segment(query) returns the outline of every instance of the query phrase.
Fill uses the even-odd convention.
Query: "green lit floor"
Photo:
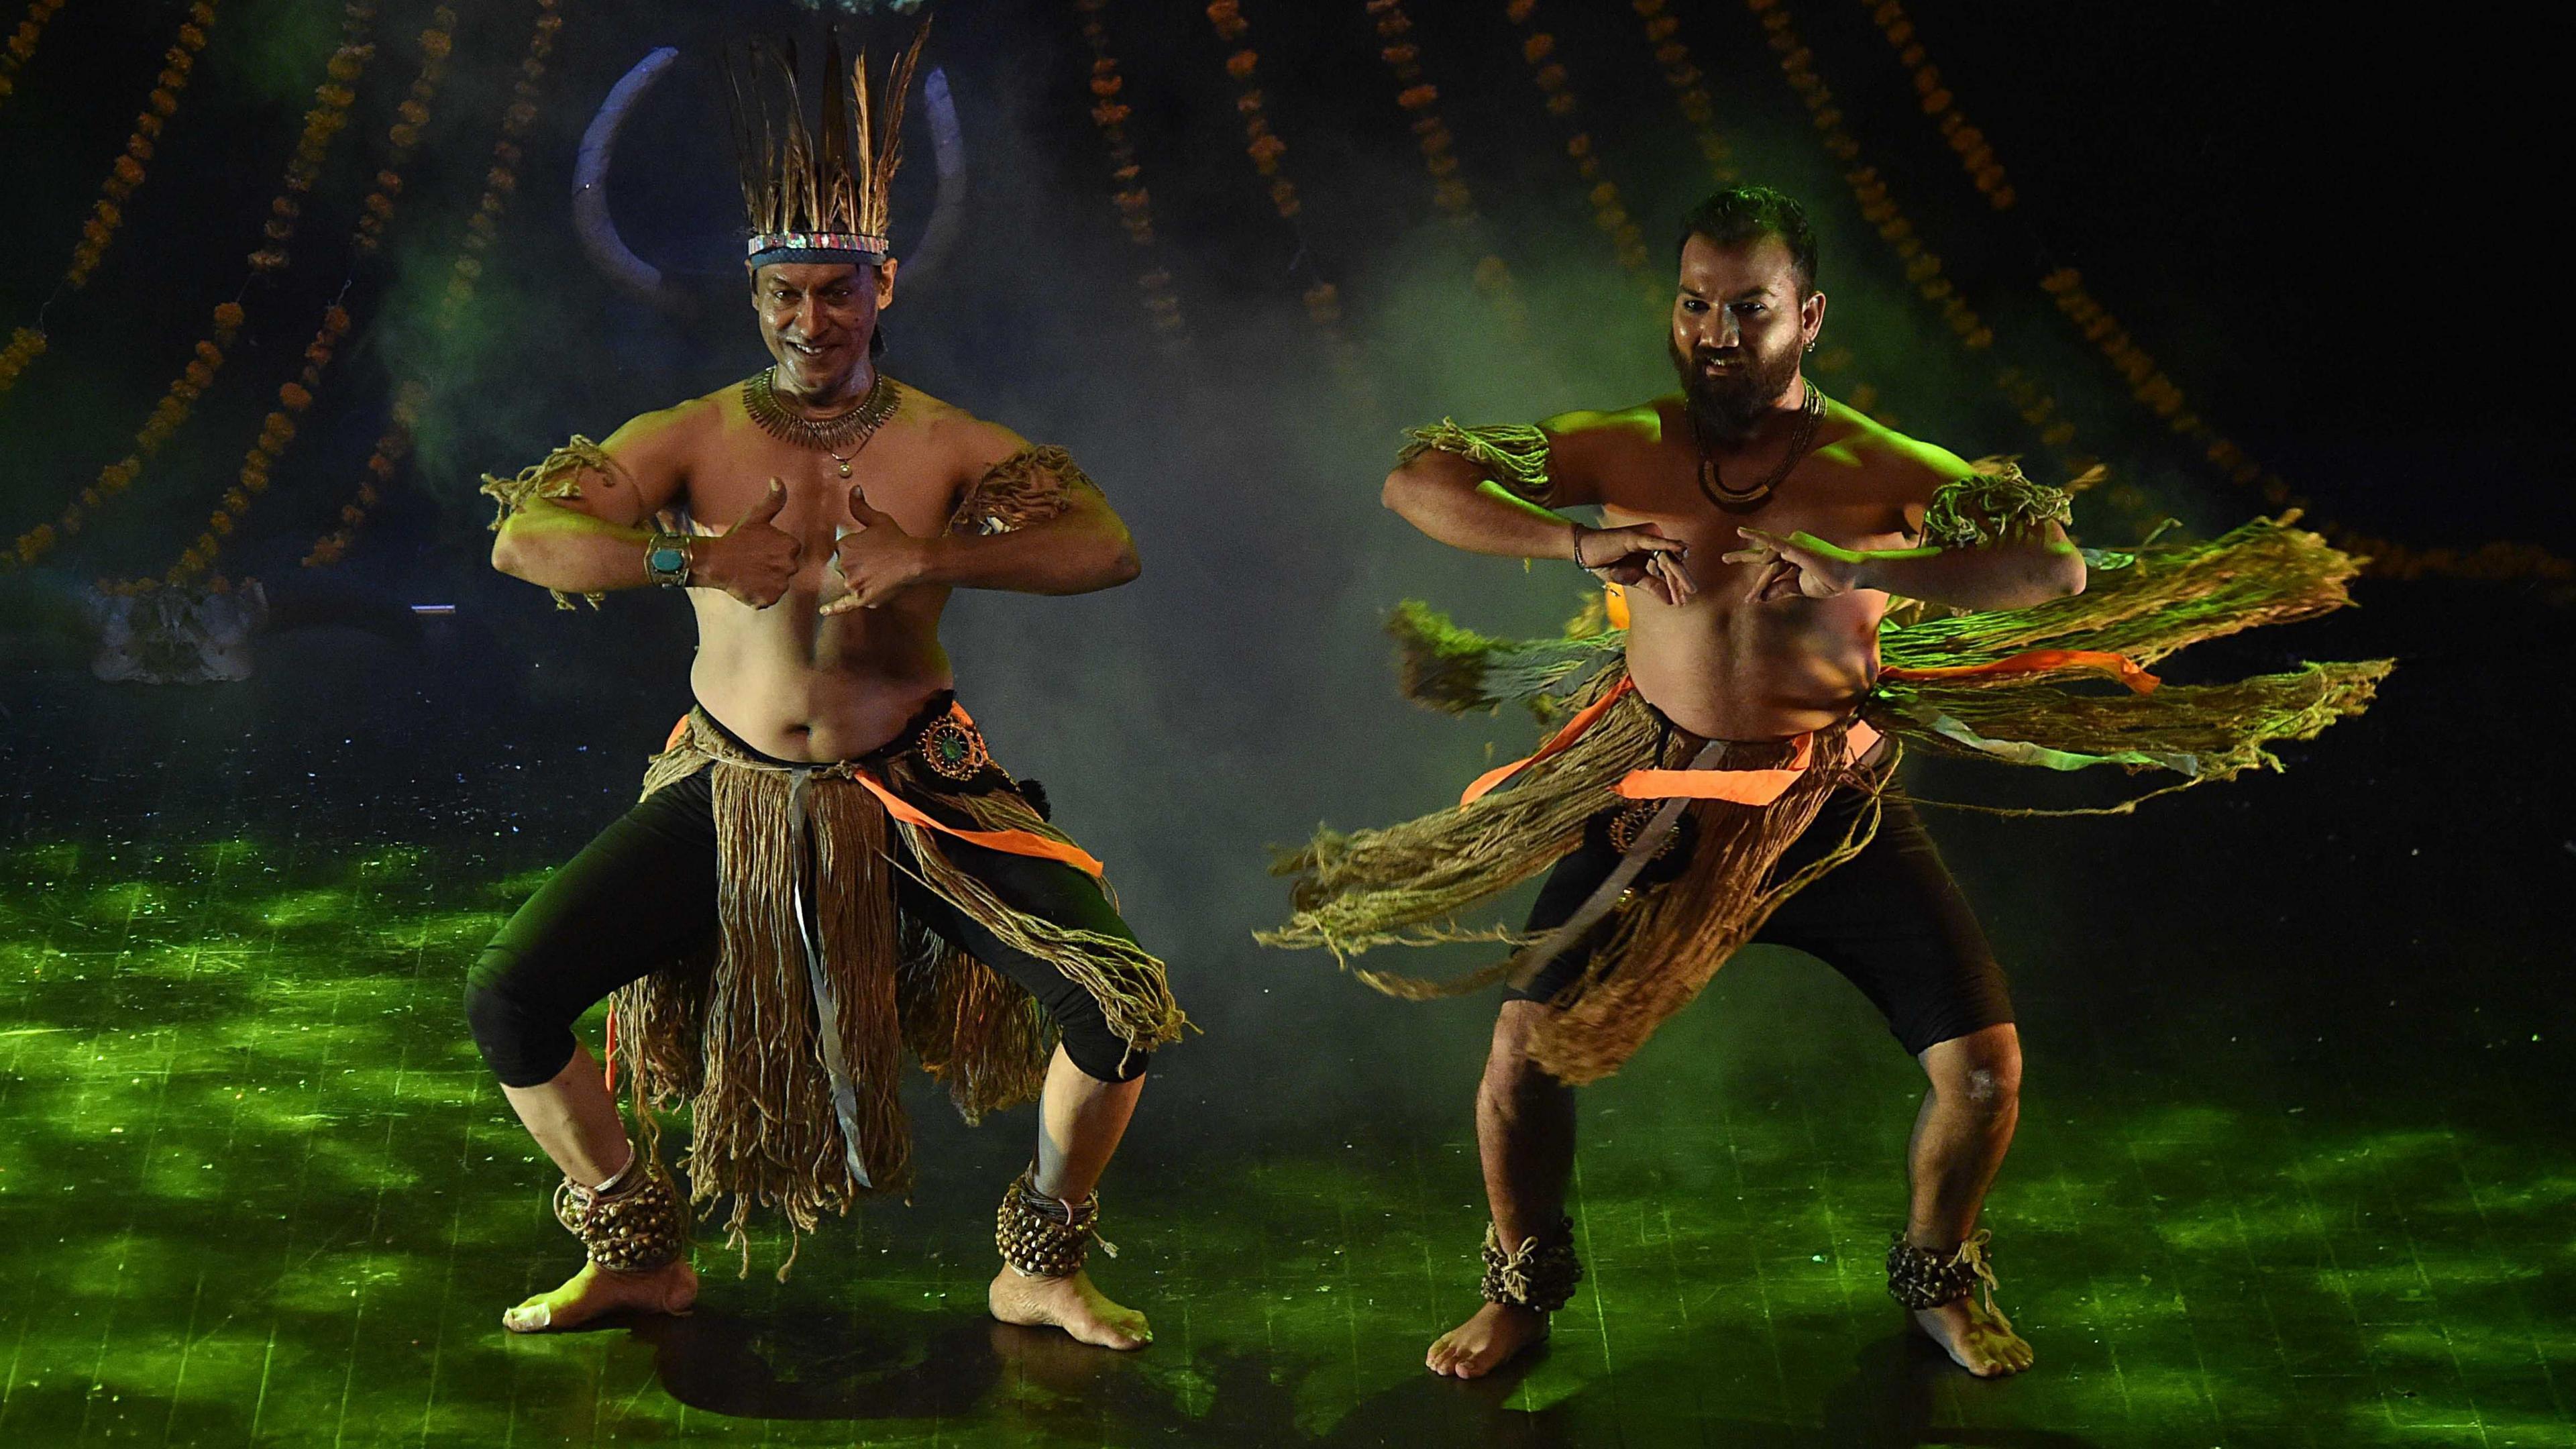
[[[541,1209],[546,1179],[461,1036],[455,999],[463,963],[528,879],[468,885],[433,852],[228,841],[113,846],[65,839],[21,844],[0,856],[0,1224],[0,1443],[552,1445],[707,1440],[787,1444],[1406,1444],[2576,1445],[2576,1335],[2568,1316],[2576,1169],[2503,1130],[2544,1104],[2409,1090],[2366,1102],[2372,1062],[2321,1055],[2305,1080],[2248,1073],[2219,1034],[2130,1016],[2116,999],[2036,1040],[2022,1140],[1993,1207],[2009,1306],[2040,1350],[2039,1370],[2008,1385],[1967,1383],[1902,1335],[1877,1280],[1911,1068],[1822,973],[1785,960],[1741,965],[1647,1059],[1588,1098],[1579,1216],[1592,1276],[1542,1360],[1485,1386],[1433,1382],[1418,1367],[1424,1342],[1472,1304],[1473,1172],[1463,1133],[1466,1052],[1414,1075],[1415,1096],[1458,1111],[1363,1116],[1230,1141],[1214,1080],[1158,1095],[1112,1186],[1110,1233],[1127,1251],[1100,1276],[1157,1316],[1152,1349],[1118,1358],[983,1319],[990,1199],[1022,1150],[1027,1114],[970,1134],[925,1101],[926,1180],[912,1209],[880,1208],[809,1243],[787,1286],[700,1248],[710,1287],[694,1318],[535,1342],[505,1337],[496,1312],[574,1261]],[[2140,1039],[2204,1040],[2202,1070],[2156,1066]]]

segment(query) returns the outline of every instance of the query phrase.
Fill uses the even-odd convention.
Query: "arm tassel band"
[[[1063,513],[1075,491],[1101,491],[1061,446],[1045,445],[1027,447],[994,464],[970,486],[949,520],[947,534],[1003,534]]]
[[[625,470],[591,439],[577,434],[540,460],[507,479],[484,473],[479,492],[496,500],[496,515],[489,528],[496,532],[509,518],[523,511],[533,500],[580,498],[582,478],[590,473],[612,478]],[[571,596],[560,590],[550,590],[559,609],[574,609]],[[594,593],[583,595],[596,610],[604,595]]]
[[[1942,548],[1982,547],[2037,535],[2052,521],[2064,528],[2072,523],[2070,492],[2029,480],[2013,459],[1980,460],[1973,474],[1940,486],[1927,509],[1922,531],[1925,544]]]
[[[1396,457],[1399,468],[1427,452],[1438,451],[1463,457],[1485,469],[1489,479],[1521,499],[1543,504],[1554,487],[1548,471],[1550,440],[1540,428],[1528,425],[1494,425],[1467,429],[1444,417],[1440,424],[1410,429],[1406,435],[1409,440]]]

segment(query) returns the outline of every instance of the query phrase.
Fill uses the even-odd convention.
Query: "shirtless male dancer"
[[[1182,1029],[1159,963],[1134,943],[1084,853],[1043,821],[1043,799],[999,769],[953,695],[938,624],[953,588],[1068,595],[1125,584],[1140,568],[1126,527],[1070,459],[881,374],[877,320],[896,292],[883,208],[892,140],[871,146],[863,116],[854,143],[751,158],[748,296],[773,369],[559,451],[493,491],[505,505],[491,557],[500,571],[565,594],[682,586],[697,614],[692,711],[647,780],[648,795],[538,891],[486,950],[467,991],[472,1031],[520,1119],[566,1178],[556,1209],[592,1259],[567,1282],[504,1315],[513,1332],[571,1328],[613,1309],[679,1313],[696,1297],[682,1208],[653,1151],[632,1146],[600,1067],[569,1029],[599,999],[650,976],[628,1028],[653,1037],[619,1053],[657,1094],[695,1099],[694,1199],[733,1196],[736,1235],[751,1204],[780,1206],[801,1230],[821,1211],[909,1183],[909,1144],[893,1076],[906,1049],[947,1082],[968,1114],[1042,1092],[1035,1165],[1003,1198],[989,1309],[1004,1322],[1057,1325],[1084,1342],[1132,1350],[1150,1339],[1145,1317],[1100,1293],[1083,1270],[1102,1176],[1140,1095],[1148,1052]],[[899,115],[915,41],[877,113]],[[781,166],[837,164],[851,173],[780,179]],[[823,128],[848,121],[827,102]]]
[[[1384,503],[1431,538],[1479,554],[1572,561],[1623,588],[1631,612],[1623,685],[1650,711],[1656,751],[1671,766],[1670,738],[1757,743],[1827,735],[1848,724],[1878,672],[1877,629],[1892,595],[1979,610],[2018,608],[2082,591],[2085,563],[2053,521],[1983,547],[1925,548],[1925,520],[1940,491],[1973,475],[1958,456],[1896,433],[1809,388],[1799,368],[1826,320],[1812,231],[1796,202],[1768,188],[1742,187],[1711,196],[1684,225],[1668,339],[1681,391],[1625,409],[1554,416],[1517,450],[1517,470],[1472,440],[1434,437],[1385,480]],[[1753,938],[1795,946],[1832,963],[1868,995],[1930,1079],[1908,1150],[1912,1197],[1903,1246],[1940,1257],[1953,1283],[1965,1282],[1982,1202],[2014,1132],[2021,1061],[2002,972],[1910,807],[1889,794],[1873,843],[1784,903]],[[1579,1270],[1560,1231],[1575,1142],[1575,1089],[1531,1059],[1533,1038],[1586,971],[1590,950],[1578,945],[1506,992],[1476,1104],[1477,1136],[1493,1216],[1486,1305],[1431,1346],[1426,1363],[1440,1375],[1480,1377],[1540,1338]],[[1971,1374],[1996,1377],[2028,1367],[2032,1352],[2001,1315],[1964,1292],[1913,1313],[1914,1322]],[[1544,886],[1528,930],[1542,936],[1569,919],[1621,861],[1617,832],[1564,856]],[[1775,869],[1784,877],[1843,837],[1866,790],[1836,789]],[[1629,957],[1597,967],[1608,979],[1666,964]],[[1552,510],[1597,505],[1606,527],[1585,527]],[[1878,758],[1861,745],[1847,763],[1864,773]]]

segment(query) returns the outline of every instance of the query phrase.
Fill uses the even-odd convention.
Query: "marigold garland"
[[[1940,130],[1974,185],[1995,211],[2009,210],[2018,198],[1984,133],[1966,122],[1951,91],[1943,85],[1938,67],[1931,65],[1900,0],[1860,0],[1911,77],[1925,115],[1937,118]]]
[[[97,508],[130,488],[149,459],[185,424],[197,399],[213,384],[228,358],[227,351],[246,320],[246,307],[237,299],[214,307],[208,332],[193,347],[192,356],[138,431],[128,454],[103,468],[95,481],[76,495],[52,524],[42,524],[18,536],[6,557],[22,567],[35,563],[66,538],[77,534]],[[354,0],[344,7],[343,43],[331,57],[323,89],[347,90],[345,82],[358,77],[374,50],[362,40],[375,12],[372,0]],[[276,200],[289,201],[302,189],[309,189],[319,161],[308,162],[300,143]],[[273,200],[267,233],[272,245],[281,247],[293,232],[300,205],[281,209]],[[254,277],[261,272],[255,253],[251,261]],[[307,134],[315,128],[308,116]],[[346,102],[336,108],[345,116]],[[303,187],[293,185],[302,175]]]
[[[1686,43],[1679,38],[1680,18],[1667,12],[1667,0],[1632,0],[1632,8],[1640,18],[1659,70],[1689,125],[1712,176],[1723,186],[1737,179],[1730,144],[1715,126],[1715,104],[1705,84],[1705,75],[1694,63]]]
[[[198,0],[189,9],[164,57],[165,63],[121,153],[112,164],[62,279],[65,285],[79,290],[97,267],[123,221],[123,206],[146,178],[146,166],[171,115],[216,16],[213,0]],[[15,328],[8,344],[0,350],[0,394],[6,394],[26,368],[48,348],[48,333],[40,326]],[[6,53],[20,64],[32,53],[44,22],[61,1],[46,9],[41,2],[9,40]],[[0,98],[8,94],[9,80],[0,72]]]
[[[449,282],[433,321],[433,336],[441,339],[453,330],[472,294],[483,267],[479,257],[498,239],[498,224],[517,185],[517,169],[522,159],[520,139],[538,118],[541,82],[562,24],[559,0],[537,0],[538,13],[509,106],[504,111],[484,189],[451,262]],[[337,526],[317,538],[300,563],[309,568],[330,566],[342,559],[412,448],[417,421],[430,396],[427,386],[414,377],[397,384],[387,423],[362,469],[364,476],[339,511]],[[407,111],[391,135],[398,145],[412,145],[426,110],[418,117]],[[423,37],[424,51],[445,58],[449,41],[445,30],[434,30]],[[359,225],[370,245],[382,227],[369,228],[364,217]]]
[[[2042,278],[2040,288],[2126,381],[2131,396],[2177,434],[2201,445],[2204,457],[2237,485],[2256,488],[2269,507],[2311,509],[2311,502],[2191,409],[2181,389],[2083,283],[2075,268],[2059,268]],[[2368,556],[2371,573],[2409,579],[2432,575],[2488,580],[2531,578],[2563,586],[2576,576],[2576,562],[2529,543],[2494,542],[2469,550],[2443,548],[2424,550],[2358,533],[2329,522],[2311,522],[2318,531],[2345,551]],[[1965,121],[1954,94],[1946,87],[1899,0],[1859,0],[1911,75],[1925,115],[1938,118],[1939,127],[1975,187],[1996,212],[2011,209],[2018,197],[1985,134]],[[2120,485],[2109,490],[2113,501],[2143,508],[2146,501],[2136,488]],[[2053,400],[2042,395],[2024,412],[2035,424],[2055,410]],[[2006,378],[2022,387],[2036,389],[2036,383],[2007,371]],[[2051,430],[2071,438],[2072,428],[2061,420]]]
[[[1284,174],[1281,161],[1289,147],[1271,126],[1266,113],[1266,98],[1257,83],[1258,52],[1241,43],[1250,29],[1239,0],[1214,0],[1205,7],[1208,18],[1222,40],[1239,47],[1226,58],[1225,68],[1237,87],[1236,107],[1244,118],[1247,156],[1257,173],[1268,182],[1267,193],[1278,215],[1294,229],[1301,204],[1294,183]],[[1343,315],[1337,286],[1319,276],[1303,295],[1304,310],[1323,336],[1337,377],[1363,410],[1375,416],[1382,409],[1368,378],[1359,348],[1342,327]],[[1312,258],[1300,232],[1300,254]]]
[[[14,75],[32,58],[45,25],[65,0],[32,0],[25,18],[16,28],[5,43],[0,43],[0,101],[6,101],[14,92]]]
[[[1132,244],[1152,256],[1155,244],[1150,195],[1141,178],[1141,165],[1124,126],[1133,109],[1119,98],[1125,87],[1101,17],[1108,0],[1075,0],[1075,7],[1082,17],[1081,32],[1093,56],[1089,89],[1094,99],[1090,114],[1107,147],[1112,164],[1113,202]],[[1135,279],[1145,308],[1167,356],[1187,350],[1191,337],[1169,269],[1157,259]]]
[[[101,186],[102,199],[96,203],[64,276],[65,284],[80,289],[97,267],[122,222],[122,206],[145,179],[145,166],[169,118],[176,113],[178,94],[186,88],[197,55],[207,43],[207,30],[215,23],[216,11],[212,0],[198,0],[189,9],[164,57],[165,64],[135,121],[123,155],[118,157]]]
[[[1418,44],[1411,37],[1414,25],[1400,0],[1364,0],[1364,7],[1383,43],[1380,54],[1398,81],[1397,106],[1412,116],[1411,129],[1430,180],[1434,204],[1461,230],[1476,235],[1481,253],[1472,272],[1476,287],[1502,315],[1508,331],[1517,340],[1527,336],[1527,310],[1509,266],[1482,238],[1482,219],[1471,188],[1463,176],[1454,150],[1455,138],[1437,108],[1439,89],[1425,77]]]
[[[1523,34],[1521,52],[1549,112],[1569,128],[1564,149],[1588,187],[1586,198],[1593,211],[1595,225],[1611,239],[1620,266],[1635,277],[1651,278],[1651,263],[1640,228],[1602,164],[1594,138],[1574,117],[1580,106],[1563,64],[1554,58],[1558,46],[1554,35],[1533,25],[1537,0],[1507,0],[1504,13]]]
[[[1992,349],[1995,334],[1944,274],[1944,260],[1925,243],[1874,167],[1861,164],[1858,142],[1843,125],[1845,118],[1828,87],[1814,69],[1814,57],[1780,0],[1745,0],[1765,31],[1784,77],[1804,103],[1825,150],[1846,166],[1842,176],[1865,218],[1902,265],[1907,282],[1922,299],[1937,306],[1954,339],[1970,353],[1985,355]],[[2008,367],[1999,369],[1989,381],[2037,431],[2065,476],[2080,477],[2090,473],[2100,460],[2075,447],[2075,429],[2045,385],[2027,372]],[[2122,484],[2107,491],[2110,501],[2132,509],[2145,506],[2144,495]]]

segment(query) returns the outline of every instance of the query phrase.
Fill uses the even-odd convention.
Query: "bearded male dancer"
[[[2068,494],[1895,433],[1821,394],[1800,373],[1826,319],[1813,234],[1797,202],[1765,187],[1737,187],[1708,198],[1683,225],[1668,339],[1681,391],[1618,411],[1565,413],[1534,427],[1421,428],[1384,485],[1384,503],[1428,536],[1474,553],[1572,561],[1615,586],[1608,629],[1542,645],[1483,640],[1410,603],[1397,613],[1411,695],[1443,709],[1485,708],[1513,699],[1580,709],[1536,754],[1476,781],[1460,807],[1379,831],[1323,835],[1281,869],[1296,876],[1295,917],[1265,943],[1336,951],[1459,938],[1452,914],[1552,867],[1513,958],[1450,983],[1358,970],[1389,994],[1424,999],[1507,980],[1475,1108],[1489,1206],[1482,1308],[1429,1347],[1432,1372],[1473,1379],[1541,1339],[1582,1276],[1565,1203],[1575,1144],[1575,1087],[1612,1072],[1747,941],[1785,943],[1826,960],[1866,994],[1929,1079],[1908,1150],[1911,1205],[1888,1254],[1890,1290],[1924,1333],[1974,1376],[2006,1376],[2032,1364],[2032,1350],[1995,1306],[1981,1208],[2015,1131],[2022,1059],[2003,971],[1909,803],[1889,789],[1898,739],[2060,768],[2106,762],[2215,779],[2270,761],[2265,740],[2310,734],[2365,703],[2384,663],[2322,667],[2220,687],[2163,689],[2138,663],[2217,633],[2337,606],[2354,561],[2270,521],[2097,580],[2067,536]],[[1893,595],[1961,612],[1913,630],[1884,629]],[[2136,692],[2113,700],[2063,687],[2103,674]],[[1590,505],[1606,526],[1588,527],[1553,510]]]
[[[466,1004],[474,1036],[521,1120],[564,1175],[555,1210],[590,1259],[567,1283],[504,1314],[513,1332],[574,1328],[612,1309],[681,1313],[698,1293],[686,1246],[687,1213],[654,1148],[653,1105],[691,1102],[690,1202],[731,1197],[734,1241],[754,1205],[779,1207],[799,1234],[864,1194],[904,1191],[912,1163],[896,1076],[907,1049],[948,1086],[967,1118],[1037,1096],[1042,1105],[1034,1165],[1003,1194],[989,1310],[1004,1322],[1057,1325],[1082,1342],[1133,1350],[1151,1338],[1144,1315],[1109,1300],[1085,1273],[1101,1177],[1133,1112],[1150,1052],[1185,1028],[1159,961],[1139,946],[1103,889],[1099,864],[1046,822],[1043,796],[999,768],[955,697],[938,621],[955,587],[1069,595],[1127,583],[1139,567],[1126,527],[1071,459],[883,375],[877,317],[895,296],[886,204],[918,34],[870,103],[865,58],[846,73],[832,44],[818,127],[795,104],[741,125],[752,310],[774,365],[748,381],[631,421],[596,446],[580,437],[511,480],[486,479],[501,504],[494,567],[564,595],[685,587],[699,625],[691,710],[648,771],[644,798],[538,891],[492,941],[472,973]],[[631,1143],[600,1067],[570,1031],[582,1012],[612,991],[612,1061],[632,1071],[643,1147]],[[755,55],[754,85],[794,75],[793,50]]]

